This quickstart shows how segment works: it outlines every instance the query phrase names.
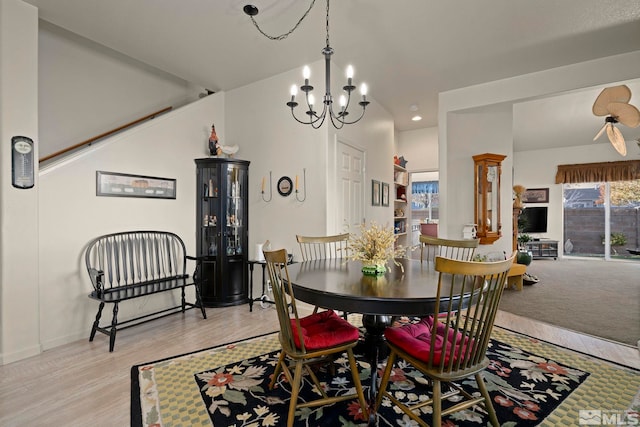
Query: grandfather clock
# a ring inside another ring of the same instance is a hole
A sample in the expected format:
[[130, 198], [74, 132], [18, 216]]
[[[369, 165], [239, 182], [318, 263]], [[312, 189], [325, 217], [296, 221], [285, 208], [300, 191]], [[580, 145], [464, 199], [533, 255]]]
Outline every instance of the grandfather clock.
[[475, 213], [474, 218], [477, 225], [477, 236], [480, 240], [480, 244], [491, 244], [501, 237], [500, 196], [501, 162], [507, 157], [505, 155], [486, 153], [473, 156], [475, 185], [474, 198]]

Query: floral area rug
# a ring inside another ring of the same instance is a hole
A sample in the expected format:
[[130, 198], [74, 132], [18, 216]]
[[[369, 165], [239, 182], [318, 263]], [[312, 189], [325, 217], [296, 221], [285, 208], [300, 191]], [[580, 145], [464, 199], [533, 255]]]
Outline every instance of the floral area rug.
[[[134, 367], [132, 367], [132, 382], [131, 425], [136, 426], [286, 426], [290, 390], [283, 375], [279, 377], [274, 390], [269, 390], [268, 385], [275, 368], [279, 349], [277, 333]], [[488, 354], [491, 363], [483, 375], [502, 426], [579, 425], [579, 417], [597, 411], [622, 417], [637, 417], [640, 372], [608, 363], [512, 332], [495, 328]], [[323, 407], [299, 409], [296, 413], [295, 426], [363, 426], [367, 424], [356, 401], [346, 401]], [[395, 396], [404, 401], [424, 400], [430, 393], [423, 376], [402, 362], [393, 371], [390, 387]], [[322, 367], [317, 368], [317, 375], [329, 395], [353, 393], [347, 357], [335, 359], [335, 376]], [[476, 407], [445, 417], [443, 426], [486, 426], [489, 419], [481, 408]], [[377, 414], [379, 426], [412, 426], [416, 424], [385, 399]], [[358, 355], [359, 374], [367, 395], [372, 366]], [[307, 401], [317, 396], [310, 381], [306, 377], [300, 398]], [[472, 379], [459, 383], [470, 393], [478, 393], [476, 382]], [[430, 424], [431, 407], [425, 407], [421, 416]], [[384, 367], [384, 360], [377, 368], [380, 376]]]

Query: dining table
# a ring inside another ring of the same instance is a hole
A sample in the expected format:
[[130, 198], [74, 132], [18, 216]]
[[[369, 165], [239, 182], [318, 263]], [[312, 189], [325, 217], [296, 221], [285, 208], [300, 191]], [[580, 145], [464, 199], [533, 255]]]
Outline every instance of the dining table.
[[[395, 316], [423, 317], [436, 313], [439, 273], [435, 270], [433, 261], [425, 261], [400, 258], [388, 262], [387, 271], [382, 275], [375, 276], [363, 275], [361, 261], [337, 258], [305, 261], [288, 266], [290, 280], [296, 299], [319, 307], [363, 315], [362, 324], [365, 329], [364, 340], [360, 349], [371, 364], [371, 384], [369, 394], [370, 409], [373, 409], [377, 391], [377, 366], [380, 358], [385, 356], [384, 330], [391, 325]], [[449, 309], [450, 301], [453, 310], [465, 309], [473, 297], [470, 292], [462, 297], [451, 301], [441, 297], [437, 312], [443, 312]], [[458, 285], [443, 281], [441, 295], [449, 295], [450, 287]], [[370, 425], [375, 423], [375, 414], [370, 410]]]

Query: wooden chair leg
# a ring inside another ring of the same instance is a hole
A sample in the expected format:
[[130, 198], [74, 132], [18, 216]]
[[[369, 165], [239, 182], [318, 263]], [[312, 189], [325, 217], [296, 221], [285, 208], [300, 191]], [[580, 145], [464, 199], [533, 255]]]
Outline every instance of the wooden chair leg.
[[302, 380], [302, 371], [303, 365], [302, 361], [297, 360], [296, 363], [294, 377], [291, 383], [291, 398], [289, 409], [287, 421], [287, 426], [292, 427], [294, 422], [295, 414], [295, 408], [296, 410], [298, 396]]
[[89, 341], [91, 342], [94, 338], [96, 333], [99, 326], [99, 322], [101, 317], [103, 308], [104, 308], [105, 304], [104, 302], [101, 302], [93, 324], [91, 332]]
[[[375, 405], [376, 413], [381, 403], [383, 397], [383, 393], [386, 389], [395, 360], [397, 354], [392, 350], [387, 360], [387, 364], [381, 380]], [[376, 367], [371, 366], [371, 369], [375, 369]]]
[[481, 373], [476, 373], [475, 378], [479, 389], [481, 393], [484, 398], [484, 402], [486, 411], [488, 412], [491, 423], [494, 427], [499, 427], [499, 424], [495, 410], [493, 406]]
[[348, 357], [354, 383], [356, 390], [360, 403], [364, 419], [368, 419], [368, 410], [366, 401], [361, 383], [359, 379], [359, 374], [355, 357], [351, 348], [347, 349]]
[[433, 403], [432, 401], [433, 408], [433, 415], [432, 426], [441, 426], [442, 422], [441, 421], [442, 416], [441, 387], [441, 382], [438, 380], [433, 380]]
[[281, 351], [275, 369], [272, 379], [269, 385], [269, 389], [273, 389], [273, 388], [282, 369], [282, 365], [284, 361], [285, 356], [284, 351]]

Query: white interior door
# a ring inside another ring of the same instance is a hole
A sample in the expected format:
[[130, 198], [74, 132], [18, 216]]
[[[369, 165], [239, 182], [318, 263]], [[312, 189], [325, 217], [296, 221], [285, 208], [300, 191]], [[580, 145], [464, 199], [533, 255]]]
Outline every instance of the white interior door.
[[364, 152], [352, 146], [338, 140], [337, 151], [337, 172], [338, 218], [338, 223], [341, 228], [341, 232], [355, 232], [364, 220], [364, 171], [365, 167], [364, 156]]

